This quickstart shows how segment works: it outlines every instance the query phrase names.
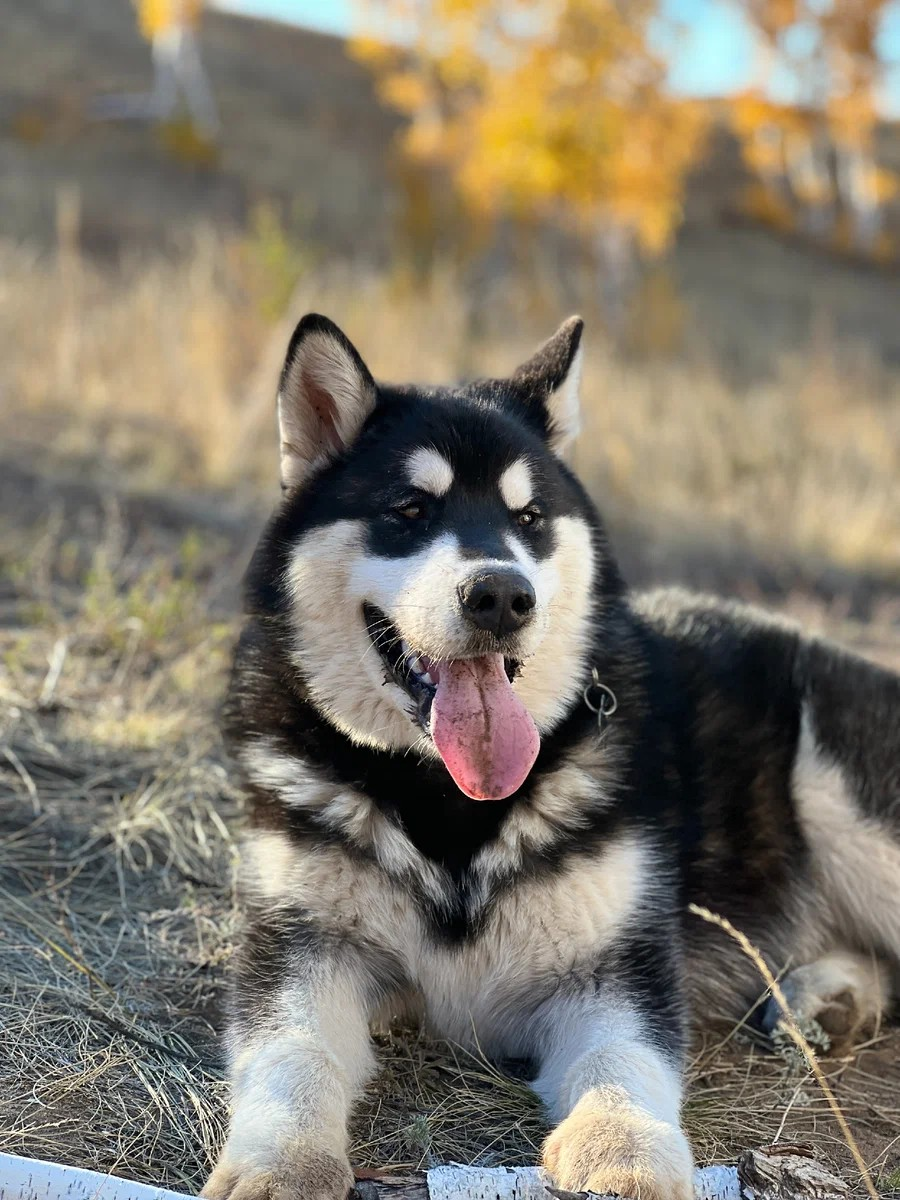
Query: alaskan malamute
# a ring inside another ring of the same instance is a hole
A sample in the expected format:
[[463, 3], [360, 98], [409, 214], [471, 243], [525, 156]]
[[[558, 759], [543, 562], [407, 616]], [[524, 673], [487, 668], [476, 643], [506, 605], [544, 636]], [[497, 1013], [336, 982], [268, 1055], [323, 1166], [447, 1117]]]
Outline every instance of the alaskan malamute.
[[[348, 339], [325, 317], [307, 315], [293, 333], [279, 393], [282, 500], [262, 538], [248, 576], [247, 613], [226, 710], [226, 733], [244, 774], [253, 814], [243, 869], [246, 927], [235, 965], [230, 1043], [234, 1104], [230, 1135], [203, 1194], [215, 1200], [342, 1200], [354, 1181], [347, 1156], [347, 1116], [375, 1065], [369, 1024], [391, 1014], [415, 1012], [438, 1035], [526, 1065], [555, 1125], [542, 1157], [557, 1186], [652, 1200], [687, 1200], [692, 1191], [692, 1154], [679, 1122], [682, 1063], [690, 1021], [742, 1017], [760, 996], [761, 979], [731, 940], [686, 911], [694, 900], [731, 919], [781, 971], [791, 1003], [839, 1039], [850, 1039], [888, 1007], [900, 949], [900, 677], [752, 609], [682, 593], [629, 594], [593, 504], [565, 462], [578, 428], [581, 320], [572, 318], [512, 376], [443, 389], [377, 384]], [[761, 1006], [763, 1027], [778, 1019], [771, 1000]]]

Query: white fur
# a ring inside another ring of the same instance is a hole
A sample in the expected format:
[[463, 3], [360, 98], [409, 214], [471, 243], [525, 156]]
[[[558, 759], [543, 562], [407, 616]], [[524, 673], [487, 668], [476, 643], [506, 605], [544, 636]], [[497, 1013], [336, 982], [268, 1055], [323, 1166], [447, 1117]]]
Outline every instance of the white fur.
[[560, 832], [586, 828], [592, 816], [609, 804], [620, 782], [620, 753], [614, 738], [606, 737], [602, 745], [593, 739], [574, 749], [570, 760], [538, 782], [529, 804], [515, 808], [502, 825], [494, 842], [482, 848], [477, 858], [479, 866], [498, 875], [519, 868], [526, 853], [547, 848], [559, 837]]
[[[326, 463], [335, 453], [351, 444], [374, 406], [375, 394], [370, 382], [359, 371], [353, 359], [336, 339], [323, 332], [316, 331], [308, 334], [300, 344], [295, 359], [289, 367], [278, 397], [278, 408], [282, 481], [285, 486], [295, 486], [303, 482], [310, 473]], [[333, 404], [334, 426], [324, 419], [310, 399], [311, 389], [317, 389], [329, 396]]]
[[[417, 852], [403, 830], [389, 820], [365, 794], [327, 781], [318, 775], [301, 760], [281, 752], [266, 739], [260, 739], [242, 750], [241, 759], [250, 780], [273, 791], [287, 806], [314, 813], [323, 827], [337, 828], [363, 848], [373, 851], [380, 867], [393, 879], [400, 880], [411, 874], [416, 875], [424, 892], [434, 898], [442, 897], [447, 873]], [[293, 853], [290, 841], [279, 834], [259, 830], [248, 839], [245, 860], [245, 886], [253, 893], [272, 899], [289, 897], [295, 888], [303, 886], [302, 869], [305, 859]]]
[[[365, 794], [322, 778], [302, 761], [284, 753], [266, 738], [244, 747], [240, 758], [251, 781], [274, 792], [287, 806], [315, 814], [322, 826], [335, 828], [372, 853], [387, 875], [398, 882], [414, 877], [425, 895], [440, 903], [450, 882], [446, 871], [419, 853], [400, 826], [389, 820]], [[528, 805], [517, 808], [502, 825], [496, 840], [480, 850], [473, 863], [473, 893], [485, 904], [495, 880], [521, 867], [525, 854], [547, 848], [562, 832], [585, 827], [591, 815], [604, 806], [618, 784], [619, 758], [615, 741], [607, 738], [602, 746], [591, 741], [574, 750], [571, 760], [541, 779]], [[248, 840], [244, 863], [244, 884], [250, 894], [269, 900], [289, 895], [302, 881], [297, 874], [299, 859], [292, 853], [289, 842], [279, 834], [259, 830]]]
[[657, 1118], [677, 1124], [681, 1099], [681, 1080], [679, 1072], [652, 1046], [633, 1007], [623, 998], [616, 999], [614, 993], [605, 995], [600, 1001], [580, 998], [569, 1003], [549, 1006], [548, 1035], [549, 1046], [547, 1064], [534, 1085], [535, 1090], [544, 1100], [552, 1117], [558, 1121], [568, 1114], [592, 1088], [624, 1088], [633, 1102]]
[[254, 901], [266, 903], [283, 899], [290, 892], [291, 874], [296, 864], [296, 857], [290, 842], [283, 834], [273, 831], [257, 830], [243, 841], [241, 861], [241, 873], [243, 888]]
[[[652, 886], [652, 858], [648, 844], [633, 835], [621, 837], [592, 859], [573, 864], [551, 879], [524, 880], [514, 889], [495, 895], [496, 879], [492, 860], [476, 861], [473, 868], [472, 915], [486, 920], [482, 936], [462, 946], [448, 947], [433, 941], [414, 898], [377, 867], [356, 863], [337, 847], [301, 848], [280, 835], [285, 843], [279, 861], [281, 894], [269, 893], [273, 906], [302, 906], [319, 929], [342, 937], [351, 928], [355, 936], [381, 946], [398, 961], [420, 997], [428, 1026], [437, 1034], [470, 1046], [477, 1042], [507, 1054], [521, 1051], [523, 1040], [535, 1031], [523, 1025], [522, 1015], [555, 991], [558, 981], [590, 966], [609, 943], [622, 933]], [[247, 869], [258, 870], [260, 862], [272, 862], [271, 834], [252, 833], [249, 844], [262, 838], [262, 849], [250, 852]]]
[[821, 894], [831, 906], [837, 928], [842, 929], [848, 941], [863, 946], [883, 946], [896, 958], [900, 958], [900, 908], [896, 903], [896, 887], [900, 874], [900, 846], [875, 820], [864, 816], [856, 803], [844, 769], [824, 753], [816, 741], [811, 719], [807, 711], [803, 718], [800, 741], [793, 771], [793, 791], [800, 821], [812, 853]]
[[890, 971], [873, 956], [841, 950], [828, 953], [817, 960], [792, 969], [782, 981], [782, 990], [791, 1009], [801, 1021], [819, 1020], [830, 1033], [834, 1034], [834, 1018], [829, 1016], [829, 1009], [840, 1009], [839, 1041], [853, 1041], [858, 1032], [875, 1024], [889, 1007], [891, 996]]
[[367, 1013], [359, 992], [361, 980], [352, 970], [338, 969], [331, 963], [304, 963], [276, 997], [273, 1016], [259, 1026], [249, 1040], [234, 1048], [232, 1065], [233, 1117], [221, 1160], [244, 1171], [266, 1170], [299, 1140], [342, 1159], [346, 1153], [347, 1125], [352, 1102], [376, 1065], [369, 1037]]
[[[509, 561], [465, 558], [455, 535], [447, 533], [429, 543], [418, 555], [393, 559], [365, 556], [358, 559], [352, 572], [351, 585], [354, 597], [368, 599], [383, 609], [415, 650], [435, 660], [455, 659], [469, 655], [471, 629], [464, 616], [457, 591], [466, 579], [496, 568], [509, 568]], [[549, 612], [559, 586], [559, 577], [554, 558], [538, 563], [521, 547], [516, 557], [520, 569], [535, 590], [536, 602], [532, 620], [519, 635], [517, 655], [526, 658], [536, 651], [546, 630]]]
[[[576, 517], [561, 517], [554, 521], [556, 547], [549, 561], [539, 567], [546, 576], [553, 572], [553, 591], [543, 604], [539, 593], [541, 642], [525, 660], [515, 687], [542, 733], [552, 730], [566, 714], [582, 691], [587, 662], [586, 657], [596, 615], [593, 610], [592, 586], [594, 566], [594, 552], [591, 531], [585, 522]], [[510, 543], [521, 568], [533, 561], [519, 538], [511, 538]]]
[[[318, 705], [342, 731], [361, 744], [416, 750], [428, 757], [437, 753], [411, 717], [411, 700], [396, 683], [386, 682], [383, 662], [371, 642], [362, 613], [364, 600], [381, 607], [415, 651], [437, 661], [467, 656], [470, 634], [458, 601], [458, 586], [472, 574], [498, 563], [463, 558], [456, 538], [447, 534], [429, 543], [418, 555], [391, 559], [373, 555], [364, 550], [364, 526], [347, 520], [306, 535], [294, 549], [286, 577], [293, 601], [296, 636], [295, 657]], [[585, 672], [585, 654], [590, 631], [593, 553], [590, 529], [579, 517], [562, 517], [555, 520], [556, 550], [546, 561], [534, 560], [520, 538], [509, 534], [510, 553], [535, 589], [536, 603], [533, 618], [520, 633], [515, 654], [524, 664], [514, 686], [542, 734], [553, 728], [579, 694]]]
[[299, 758], [282, 753], [267, 739], [260, 739], [254, 743], [247, 743], [240, 752], [241, 760], [249, 779], [263, 788], [275, 792], [289, 808], [313, 810], [321, 808], [334, 798], [335, 787], [314, 766]]
[[650, 1200], [691, 1200], [693, 1166], [691, 1152], [679, 1123], [682, 1088], [680, 1073], [653, 1044], [633, 1006], [612, 984], [599, 985], [597, 994], [550, 1002], [543, 1016], [547, 1032], [544, 1067], [534, 1086], [558, 1124], [545, 1143], [543, 1161], [559, 1188], [618, 1194]]
[[583, 364], [583, 348], [579, 345], [563, 382], [550, 394], [547, 404], [550, 420], [550, 446], [559, 457], [566, 458], [570, 452], [581, 430], [580, 393]]
[[445, 495], [451, 488], [454, 476], [451, 464], [435, 449], [428, 447], [419, 447], [407, 458], [406, 467], [410, 483], [415, 487], [438, 497]]
[[[605, 1178], [606, 1167], [636, 1166], [643, 1187], [671, 1182], [676, 1200], [684, 1171], [690, 1171], [690, 1155], [677, 1124], [680, 1090], [679, 1074], [651, 1044], [629, 999], [612, 985], [582, 990], [606, 948], [625, 934], [649, 897], [656, 877], [651, 844], [638, 833], [624, 834], [591, 858], [572, 863], [555, 876], [520, 880], [516, 888], [496, 892], [490, 863], [475, 858], [474, 918], [482, 908], [483, 931], [477, 939], [450, 947], [434, 940], [420, 905], [376, 866], [352, 859], [338, 846], [305, 847], [283, 834], [252, 832], [247, 867], [258, 872], [278, 863], [278, 888], [268, 884], [270, 923], [301, 906], [321, 933], [376, 944], [397, 963], [412, 991], [394, 999], [387, 1011], [419, 1011], [434, 1033], [495, 1056], [531, 1053], [539, 1045], [545, 1065], [536, 1087], [556, 1116], [565, 1118], [549, 1140], [544, 1158], [565, 1185]], [[275, 1010], [234, 1054], [235, 1108], [231, 1134], [218, 1169], [223, 1179], [236, 1167], [246, 1174], [273, 1168], [299, 1142], [342, 1158], [350, 1103], [373, 1069], [366, 1024], [378, 1015], [365, 1009], [364, 961], [342, 958], [343, 966], [297, 961], [292, 979], [278, 994]], [[627, 1134], [639, 1154], [624, 1157], [619, 1144]], [[288, 768], [276, 760], [264, 769], [270, 780]]]
[[500, 476], [499, 487], [504, 502], [511, 511], [518, 511], [524, 509], [533, 499], [533, 486], [530, 468], [524, 459], [519, 459], [506, 468]]
[[[427, 942], [420, 948], [413, 974], [424, 994], [427, 1022], [441, 1035], [470, 1045], [474, 1038], [511, 1055], [524, 1050], [523, 1033], [522, 1014], [562, 979], [585, 968], [620, 934], [639, 903], [646, 883], [647, 850], [639, 841], [625, 837], [599, 853], [594, 860], [570, 866], [552, 880], [521, 882], [515, 889], [502, 895], [490, 909], [484, 934], [464, 949], [451, 954]], [[473, 888], [477, 901], [487, 902], [491, 887]]]
[[410, 699], [394, 682], [387, 683], [381, 658], [370, 640], [361, 609], [362, 599], [351, 585], [351, 572], [363, 555], [364, 528], [360, 522], [343, 521], [315, 531], [300, 541], [293, 551], [286, 579], [292, 595], [296, 643], [293, 657], [308, 682], [315, 704], [348, 736], [359, 743], [384, 748], [410, 749], [423, 738], [410, 716]]

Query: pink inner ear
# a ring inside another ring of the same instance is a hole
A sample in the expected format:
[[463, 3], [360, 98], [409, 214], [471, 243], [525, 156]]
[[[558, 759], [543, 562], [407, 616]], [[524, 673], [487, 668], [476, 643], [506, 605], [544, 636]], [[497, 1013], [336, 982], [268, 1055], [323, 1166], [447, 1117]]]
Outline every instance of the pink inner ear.
[[340, 452], [343, 448], [343, 443], [339, 433], [337, 407], [332, 394], [321, 386], [308, 369], [302, 371], [302, 393], [315, 416], [316, 426], [316, 434], [313, 439], [319, 442], [326, 452]]

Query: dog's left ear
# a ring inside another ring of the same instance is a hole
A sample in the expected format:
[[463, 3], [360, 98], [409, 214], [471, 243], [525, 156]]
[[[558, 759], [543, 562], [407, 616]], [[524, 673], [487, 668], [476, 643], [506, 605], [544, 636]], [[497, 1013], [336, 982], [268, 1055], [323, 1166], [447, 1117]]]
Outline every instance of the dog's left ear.
[[580, 383], [582, 364], [581, 340], [584, 322], [579, 316], [572, 316], [562, 324], [555, 334], [528, 360], [517, 369], [512, 378], [528, 410], [529, 420], [538, 426], [553, 451], [560, 457], [566, 456], [580, 430]]
[[299, 485], [315, 470], [348, 449], [358, 435], [376, 403], [376, 386], [368, 369], [353, 345], [336, 325], [323, 315], [307, 314], [298, 324], [291, 339], [280, 380], [278, 406], [282, 488], [287, 489]]

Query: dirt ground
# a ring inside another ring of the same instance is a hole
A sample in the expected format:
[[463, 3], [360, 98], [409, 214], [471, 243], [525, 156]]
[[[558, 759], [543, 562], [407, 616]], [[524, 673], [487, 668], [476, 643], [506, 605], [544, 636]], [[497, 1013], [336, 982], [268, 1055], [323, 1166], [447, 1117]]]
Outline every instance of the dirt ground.
[[[76, 482], [63, 486], [9, 461], [0, 475], [0, 508], [33, 515], [3, 529], [0, 547], [0, 927], [0, 1145], [5, 1150], [105, 1170], [190, 1192], [199, 1187], [223, 1133], [227, 1099], [218, 1038], [226, 967], [237, 921], [232, 891], [241, 808], [219, 741], [215, 716], [234, 632], [239, 577], [258, 526], [258, 516], [207, 503], [107, 494]], [[397, 1029], [380, 1041], [383, 1070], [356, 1113], [353, 1157], [360, 1166], [423, 1165], [450, 1160], [509, 1165], [534, 1161], [544, 1130], [542, 1114], [525, 1087], [455, 1049]], [[745, 1147], [778, 1140], [805, 1141], [855, 1183], [852, 1162], [824, 1098], [797, 1057], [754, 1044], [737, 1032], [698, 1044], [692, 1061], [686, 1118], [700, 1162], [727, 1161]], [[851, 1058], [827, 1063], [838, 1098], [875, 1177], [886, 1192], [900, 1185], [900, 1030], [884, 1029]], [[898, 651], [896, 627], [840, 623], [842, 635], [888, 659]], [[825, 624], [841, 605], [799, 592], [784, 604]]]

